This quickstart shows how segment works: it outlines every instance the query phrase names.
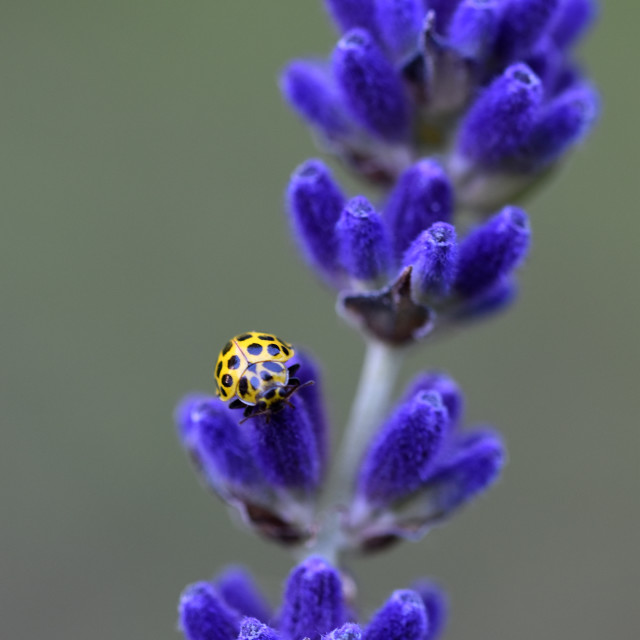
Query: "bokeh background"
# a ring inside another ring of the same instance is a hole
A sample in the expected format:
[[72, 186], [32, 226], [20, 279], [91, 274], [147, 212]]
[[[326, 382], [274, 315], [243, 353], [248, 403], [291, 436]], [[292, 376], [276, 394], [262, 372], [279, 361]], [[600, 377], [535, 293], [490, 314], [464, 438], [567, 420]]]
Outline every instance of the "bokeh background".
[[[289, 555], [235, 528], [220, 504], [200, 487], [176, 440], [170, 414], [176, 401], [187, 390], [212, 390], [212, 366], [219, 348], [230, 336], [250, 328], [267, 328], [322, 355], [334, 426], [343, 424], [364, 351], [359, 336], [335, 317], [333, 296], [302, 266], [289, 237], [282, 206], [283, 189], [293, 168], [316, 151], [306, 130], [282, 104], [274, 79], [289, 57], [327, 53], [335, 38], [319, 0], [262, 2], [112, 0], [108, 2], [3, 0], [0, 22], [0, 262], [2, 363], [0, 389], [0, 615], [3, 637], [61, 639], [176, 638], [176, 603], [181, 588], [232, 561], [249, 564], [275, 603], [291, 563]], [[463, 335], [414, 352], [403, 378], [426, 366], [449, 370], [467, 390], [469, 422], [490, 421], [504, 430], [511, 461], [498, 488], [422, 542], [353, 565], [361, 581], [365, 611], [379, 604], [386, 593], [425, 573], [436, 576], [450, 592], [453, 612], [447, 638], [637, 638], [639, 631], [639, 478], [638, 201], [638, 3], [607, 3], [601, 22], [583, 48], [583, 57], [604, 95], [604, 117], [588, 144], [574, 155], [555, 180], [529, 204], [535, 235], [534, 252], [522, 276], [522, 297], [510, 312]]]

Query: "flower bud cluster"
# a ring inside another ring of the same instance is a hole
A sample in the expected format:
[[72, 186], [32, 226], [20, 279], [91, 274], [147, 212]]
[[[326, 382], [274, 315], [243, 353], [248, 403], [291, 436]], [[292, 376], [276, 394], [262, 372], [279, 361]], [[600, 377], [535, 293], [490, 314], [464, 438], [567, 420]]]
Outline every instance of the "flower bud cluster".
[[446, 173], [437, 161], [424, 159], [409, 167], [399, 178], [380, 212], [363, 196], [347, 199], [327, 168], [320, 160], [309, 160], [294, 172], [288, 187], [287, 200], [293, 231], [302, 254], [324, 280], [342, 292], [338, 306], [344, 314], [376, 339], [395, 345], [402, 345], [418, 339], [437, 329], [441, 330], [502, 308], [512, 299], [515, 291], [514, 271], [523, 261], [529, 248], [530, 232], [527, 214], [514, 205], [504, 207], [460, 238], [454, 223], [454, 190]]
[[[390, 414], [380, 425], [362, 460], [354, 460], [353, 486], [345, 504], [333, 506], [340, 511], [340, 544], [343, 549], [371, 551], [403, 538], [416, 540], [495, 482], [503, 465], [505, 453], [500, 437], [490, 428], [461, 429], [463, 398], [457, 383], [442, 373], [425, 373], [417, 376]], [[287, 545], [311, 544], [321, 525], [322, 513], [317, 504], [327, 463], [326, 445], [328, 436], [318, 368], [308, 355], [298, 355], [301, 366], [298, 373], [303, 379], [313, 375], [316, 385], [301, 390], [295, 399], [295, 405], [268, 417], [258, 416], [238, 425], [237, 414], [218, 398], [198, 395], [187, 396], [175, 412], [180, 439], [206, 484], [239, 513], [246, 524], [265, 537]]]
[[179, 625], [187, 640], [318, 640], [325, 637], [334, 640], [437, 640], [446, 622], [446, 599], [438, 587], [429, 581], [417, 581], [412, 589], [398, 590], [375, 612], [367, 624], [359, 624], [349, 594], [348, 583], [333, 566], [320, 557], [311, 557], [292, 570], [285, 586], [282, 607], [276, 616], [246, 571], [233, 567], [211, 581], [198, 582], [187, 587], [181, 597], [179, 607]]
[[596, 10], [591, 0], [326, 0], [328, 10], [343, 34], [328, 61], [298, 60], [290, 63], [282, 73], [281, 88], [289, 104], [311, 125], [325, 148], [341, 157], [351, 168], [372, 181], [389, 185], [422, 156], [438, 154], [456, 189], [459, 203], [475, 210], [491, 210], [530, 187], [584, 137], [597, 115], [599, 99], [572, 59], [572, 50], [593, 19]]

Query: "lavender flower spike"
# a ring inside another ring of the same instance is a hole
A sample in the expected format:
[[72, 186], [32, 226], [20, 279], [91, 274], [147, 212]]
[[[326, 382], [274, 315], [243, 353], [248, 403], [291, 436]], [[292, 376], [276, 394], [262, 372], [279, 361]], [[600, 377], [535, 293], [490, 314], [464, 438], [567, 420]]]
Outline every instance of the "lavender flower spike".
[[330, 564], [320, 557], [313, 557], [308, 559], [292, 571], [287, 582], [283, 608], [280, 615], [280, 630], [286, 640], [298, 640], [307, 637], [311, 640], [319, 640], [321, 636], [344, 624], [346, 615], [343, 600], [341, 579], [338, 573]]

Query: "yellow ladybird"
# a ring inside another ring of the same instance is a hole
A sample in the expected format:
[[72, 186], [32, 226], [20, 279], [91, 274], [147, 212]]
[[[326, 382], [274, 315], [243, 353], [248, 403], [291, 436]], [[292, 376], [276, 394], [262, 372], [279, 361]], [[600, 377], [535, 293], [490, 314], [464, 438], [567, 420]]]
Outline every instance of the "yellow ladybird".
[[277, 412], [289, 403], [288, 398], [301, 386], [299, 380], [293, 377], [299, 366], [298, 364], [287, 367], [284, 363], [291, 359], [295, 353], [292, 346], [269, 333], [247, 332], [231, 339], [223, 348], [219, 355], [215, 370], [215, 375], [219, 397], [225, 402], [237, 396], [230, 405], [230, 408], [245, 408], [245, 417]]

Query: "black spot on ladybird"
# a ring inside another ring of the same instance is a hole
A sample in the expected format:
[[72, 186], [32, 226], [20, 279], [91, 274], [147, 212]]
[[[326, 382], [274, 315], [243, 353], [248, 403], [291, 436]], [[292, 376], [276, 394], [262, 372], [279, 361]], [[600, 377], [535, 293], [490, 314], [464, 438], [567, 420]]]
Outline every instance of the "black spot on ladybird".
[[267, 350], [270, 355], [272, 356], [276, 356], [280, 353], [280, 349], [277, 345], [272, 343], [267, 346]]
[[266, 393], [264, 397], [267, 399], [271, 399], [275, 396], [276, 392], [276, 390], [277, 389], [273, 388]]
[[216, 368], [216, 376], [219, 377], [222, 369], [223, 364], [222, 361], [219, 361]]
[[290, 350], [284, 345], [282, 345], [282, 352], [283, 352], [285, 356], [288, 356], [290, 354]]
[[233, 379], [231, 375], [227, 374], [226, 374], [222, 377], [221, 381], [223, 386], [227, 387], [231, 387], [233, 383]]
[[247, 334], [242, 334], [242, 335], [237, 337], [237, 340], [240, 341], [245, 341], [251, 338], [253, 334], [249, 333], [245, 333]]
[[273, 336], [268, 335], [264, 334], [260, 334], [262, 335], [258, 335], [258, 339], [266, 341], [270, 341], [274, 340]]
[[280, 372], [282, 370], [282, 366], [280, 363], [267, 361], [263, 363], [263, 367], [269, 371], [276, 373]]
[[258, 389], [260, 385], [260, 381], [258, 377], [257, 376], [253, 376], [250, 381], [252, 387], [257, 390]]
[[248, 388], [248, 383], [247, 379], [244, 375], [240, 380], [238, 386], [239, 394], [242, 395], [246, 395]]
[[220, 388], [220, 393], [223, 397], [227, 397], [227, 392], [224, 388]]
[[266, 371], [262, 371], [260, 374], [261, 379], [266, 382], [267, 382], [273, 379], [273, 376]]
[[232, 342], [230, 341], [226, 343], [222, 350], [222, 354], [225, 355], [227, 354], [232, 347]]
[[233, 355], [228, 361], [227, 365], [229, 369], [236, 369], [238, 368], [240, 364], [240, 360], [238, 356], [237, 355]]
[[247, 347], [247, 351], [252, 355], [256, 356], [261, 354], [262, 350], [262, 345], [261, 345], [257, 343], [252, 343]]
[[267, 404], [266, 406], [266, 402], [262, 401], [259, 401], [257, 406], [259, 411], [263, 411], [266, 410]]
[[278, 389], [278, 394], [282, 397], [284, 397], [286, 394], [286, 390], [282, 387]]

